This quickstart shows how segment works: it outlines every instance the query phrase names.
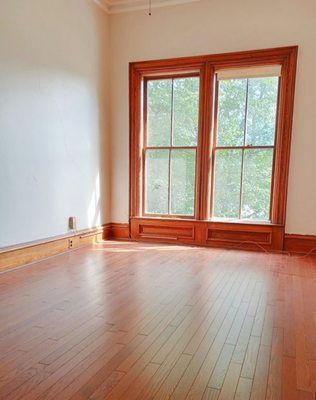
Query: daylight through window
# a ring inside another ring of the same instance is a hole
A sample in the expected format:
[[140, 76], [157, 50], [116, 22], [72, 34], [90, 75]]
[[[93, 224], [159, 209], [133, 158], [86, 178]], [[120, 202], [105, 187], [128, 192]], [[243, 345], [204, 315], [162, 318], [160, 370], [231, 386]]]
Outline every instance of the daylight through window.
[[270, 220], [270, 207], [274, 152], [279, 80], [279, 76], [235, 79], [218, 79], [217, 84], [217, 126], [213, 148], [213, 180], [212, 217], [217, 218], [228, 219]]
[[194, 216], [195, 192], [196, 154], [198, 135], [199, 83], [199, 77], [181, 77], [183, 78], [147, 80], [145, 88], [146, 97], [145, 122], [146, 129], [144, 141], [145, 177], [145, 214], [178, 215]]

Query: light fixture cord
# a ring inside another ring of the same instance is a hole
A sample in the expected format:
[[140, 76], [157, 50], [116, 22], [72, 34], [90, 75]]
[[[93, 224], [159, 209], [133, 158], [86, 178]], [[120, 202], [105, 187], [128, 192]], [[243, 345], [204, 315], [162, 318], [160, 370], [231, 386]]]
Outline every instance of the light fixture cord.
[[149, 0], [149, 11], [148, 15], [151, 16], [151, 7], [152, 9], [151, 5], [152, 7], [151, 0]]

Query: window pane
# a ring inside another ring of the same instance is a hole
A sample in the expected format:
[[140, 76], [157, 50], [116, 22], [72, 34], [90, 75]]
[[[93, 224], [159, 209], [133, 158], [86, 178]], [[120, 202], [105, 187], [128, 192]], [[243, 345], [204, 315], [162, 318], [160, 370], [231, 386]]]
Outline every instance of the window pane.
[[172, 150], [171, 153], [171, 214], [184, 215], [194, 215], [194, 204], [195, 182], [195, 150]]
[[244, 138], [245, 118], [246, 97], [247, 87], [247, 79], [233, 79], [229, 80], [219, 80], [218, 105], [218, 119], [217, 123], [218, 127], [217, 134], [217, 146], [242, 146]]
[[148, 99], [147, 102], [147, 142], [148, 146], [169, 146], [171, 138], [171, 113], [172, 91], [172, 79], [166, 80], [158, 80], [148, 81], [147, 92]]
[[267, 77], [261, 78], [249, 79], [248, 88], [248, 104], [247, 127], [246, 144], [257, 145], [273, 145], [275, 136], [276, 113], [278, 92], [278, 77]]
[[248, 150], [245, 150], [244, 155], [243, 189], [242, 204], [242, 219], [269, 220], [270, 201], [271, 183], [272, 172], [273, 150], [271, 149], [252, 149]]
[[146, 201], [145, 208], [146, 213], [161, 214], [168, 214], [168, 190], [169, 168], [169, 150], [148, 150], [146, 153], [146, 166], [145, 164], [146, 171], [145, 194]]
[[198, 119], [199, 97], [199, 78], [195, 77], [188, 78], [174, 79], [174, 105], [173, 128], [173, 145], [178, 146], [196, 146], [197, 142], [198, 128]]
[[214, 191], [214, 207], [213, 216], [219, 218], [239, 218], [240, 200], [241, 167], [242, 159], [242, 150], [217, 150], [215, 158], [215, 168]]

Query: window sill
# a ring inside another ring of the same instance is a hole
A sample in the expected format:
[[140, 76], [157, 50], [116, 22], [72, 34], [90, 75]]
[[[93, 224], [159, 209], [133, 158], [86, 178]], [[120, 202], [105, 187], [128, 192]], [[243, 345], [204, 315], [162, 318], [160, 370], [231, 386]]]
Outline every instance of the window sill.
[[150, 215], [145, 215], [143, 216], [135, 217], [131, 217], [131, 219], [142, 219], [146, 220], [167, 221], [175, 221], [203, 223], [207, 223], [222, 224], [223, 226], [231, 224], [237, 225], [250, 226], [270, 226], [283, 227], [283, 225], [273, 223], [270, 221], [250, 220], [234, 219], [230, 220], [226, 219], [221, 219], [213, 218], [205, 220], [199, 220], [189, 216], [178, 216], [172, 217], [174, 216]]

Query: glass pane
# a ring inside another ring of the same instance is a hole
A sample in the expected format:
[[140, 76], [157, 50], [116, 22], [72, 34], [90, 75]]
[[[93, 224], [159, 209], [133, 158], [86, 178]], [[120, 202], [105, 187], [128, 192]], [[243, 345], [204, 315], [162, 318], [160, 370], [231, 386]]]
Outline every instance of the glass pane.
[[275, 136], [276, 113], [278, 93], [278, 77], [267, 77], [263, 78], [249, 79], [248, 88], [248, 104], [247, 127], [246, 144], [255, 145], [273, 145]]
[[171, 153], [171, 214], [184, 215], [194, 215], [195, 174], [195, 150], [172, 150]]
[[147, 92], [147, 142], [148, 146], [169, 146], [171, 138], [171, 113], [172, 91], [172, 79], [166, 80], [158, 80], [148, 81]]
[[215, 168], [214, 191], [214, 207], [213, 216], [219, 218], [239, 218], [240, 202], [241, 167], [242, 159], [242, 150], [217, 150], [215, 158]]
[[245, 117], [246, 98], [247, 86], [247, 79], [233, 79], [229, 80], [219, 80], [218, 105], [218, 119], [217, 123], [218, 127], [217, 132], [217, 146], [242, 146], [244, 139]]
[[148, 150], [146, 153], [146, 163], [145, 167], [146, 171], [145, 192], [145, 197], [146, 201], [145, 208], [146, 213], [161, 214], [168, 214], [168, 191], [169, 169], [169, 150]]
[[271, 185], [272, 171], [273, 153], [272, 149], [251, 149], [249, 150], [245, 150], [244, 155], [243, 189], [242, 204], [242, 219], [265, 220], [269, 220]]
[[198, 124], [199, 92], [199, 78], [197, 77], [174, 79], [174, 105], [173, 128], [173, 145], [178, 146], [197, 146]]

